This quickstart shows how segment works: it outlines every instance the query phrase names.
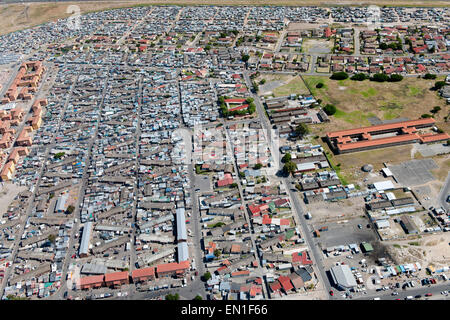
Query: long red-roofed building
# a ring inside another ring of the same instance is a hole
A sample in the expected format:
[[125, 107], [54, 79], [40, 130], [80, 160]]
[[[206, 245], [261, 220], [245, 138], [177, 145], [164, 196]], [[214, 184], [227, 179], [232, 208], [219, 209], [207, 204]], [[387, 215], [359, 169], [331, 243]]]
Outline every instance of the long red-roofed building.
[[337, 153], [343, 153], [360, 151], [405, 144], [418, 142], [422, 143], [426, 143], [442, 141], [449, 139], [450, 137], [447, 133], [442, 133], [438, 134], [428, 133], [420, 134], [418, 129], [428, 128], [435, 124], [434, 118], [420, 119], [360, 128], [329, 132], [326, 137], [332, 149]]

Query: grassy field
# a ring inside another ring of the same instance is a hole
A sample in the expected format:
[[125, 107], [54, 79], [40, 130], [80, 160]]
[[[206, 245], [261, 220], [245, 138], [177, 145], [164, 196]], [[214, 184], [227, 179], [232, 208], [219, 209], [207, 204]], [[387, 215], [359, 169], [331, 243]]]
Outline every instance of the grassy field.
[[348, 5], [364, 6], [373, 5], [384, 6], [382, 5], [395, 6], [430, 6], [450, 7], [449, 1], [439, 0], [424, 1], [412, 0], [401, 0], [397, 1], [389, 0], [342, 0], [321, 2], [316, 0], [219, 0], [145, 0], [139, 1], [131, 0], [129, 1], [100, 1], [66, 2], [62, 3], [48, 2], [17, 4], [0, 4], [0, 35], [27, 28], [41, 24], [50, 21], [54, 21], [61, 18], [66, 18], [71, 15], [66, 12], [67, 6], [75, 4], [79, 6], [82, 14], [90, 12], [110, 9], [114, 8], [127, 7], [139, 5], [249, 5], [264, 6], [269, 5], [302, 6], [325, 6]]
[[288, 83], [273, 90], [273, 94], [277, 97], [280, 96], [284, 96], [292, 94], [309, 94], [309, 92], [306, 86], [301, 78], [297, 76], [288, 82]]
[[[440, 98], [436, 92], [428, 90], [434, 85], [434, 81], [408, 77], [397, 83], [379, 83], [368, 81], [363, 82], [348, 80], [333, 81], [327, 77], [313, 76], [304, 76], [305, 81], [317, 99], [322, 99], [322, 105], [329, 103], [333, 104], [338, 108], [330, 123], [311, 125], [311, 131], [316, 137], [316, 142], [321, 143], [327, 152], [330, 161], [342, 180], [347, 183], [357, 182], [362, 176], [361, 167], [368, 163], [372, 164], [376, 170], [382, 169], [384, 162], [397, 163], [408, 160], [423, 158], [419, 153], [412, 154], [412, 145], [407, 145], [339, 155], [333, 155], [327, 144], [320, 139], [325, 136], [326, 132], [372, 125], [367, 119], [376, 116], [383, 120], [394, 119], [400, 117], [415, 119], [426, 113], [430, 114], [430, 110], [435, 106], [439, 106], [443, 109], [434, 117], [437, 121], [437, 126], [450, 133], [450, 123], [444, 121], [444, 117], [450, 112], [445, 100]], [[450, 160], [444, 157], [439, 162], [439, 169], [436, 169], [435, 175], [440, 180], [445, 178], [450, 168]], [[315, 87], [318, 83], [325, 84], [321, 89]]]
[[[309, 53], [330, 53], [332, 48], [333, 48], [334, 42], [334, 41], [322, 39], [305, 39], [302, 43], [302, 52]], [[316, 52], [320, 47], [320, 52]]]
[[[391, 83], [379, 83], [366, 80], [361, 82], [349, 80], [332, 80], [327, 77], [313, 76], [303, 76], [306, 82], [316, 98], [322, 100], [322, 106], [329, 103], [336, 106], [338, 110], [334, 116], [331, 123], [325, 125], [326, 129], [335, 130], [352, 128], [371, 125], [367, 118], [376, 116], [383, 120], [389, 120], [401, 117], [412, 119], [417, 119], [423, 114], [431, 114], [430, 110], [435, 106], [440, 106], [441, 110], [434, 116], [438, 126], [447, 132], [450, 132], [450, 123], [444, 121], [444, 117], [448, 115], [448, 107], [444, 99], [440, 98], [436, 92], [429, 89], [434, 85], [435, 80], [426, 80], [413, 77], [405, 77], [401, 82]], [[325, 84], [321, 89], [315, 87], [318, 83]]]

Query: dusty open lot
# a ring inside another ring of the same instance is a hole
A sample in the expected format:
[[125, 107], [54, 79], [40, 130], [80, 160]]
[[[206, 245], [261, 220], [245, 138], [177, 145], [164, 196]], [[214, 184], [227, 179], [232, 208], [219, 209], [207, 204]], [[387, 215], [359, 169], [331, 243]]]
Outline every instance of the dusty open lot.
[[340, 200], [336, 202], [323, 201], [315, 203], [307, 204], [307, 211], [309, 211], [313, 217], [312, 216], [311, 222], [318, 225], [322, 223], [330, 222], [343, 221], [343, 220], [361, 216], [364, 215], [364, 202], [361, 198], [355, 197], [357, 198], [351, 198]]
[[305, 39], [302, 44], [302, 52], [308, 53], [321, 54], [331, 53], [331, 49], [332, 49], [334, 44], [333, 41], [321, 39]]
[[398, 263], [410, 263], [418, 261], [425, 267], [431, 264], [437, 267], [448, 266], [450, 262], [450, 251], [449, 249], [450, 233], [440, 233], [439, 234], [423, 236], [421, 239], [412, 241], [411, 240], [399, 241], [388, 241], [384, 243], [389, 247], [389, 251], [393, 259]]
[[204, 0], [148, 0], [136, 1], [132, 0], [130, 1], [92, 1], [55, 3], [53, 2], [43, 3], [3, 4], [0, 8], [0, 34], [4, 34], [23, 29], [47, 22], [70, 16], [66, 11], [68, 6], [74, 4], [79, 6], [82, 14], [95, 11], [139, 5], [279, 5], [294, 6], [307, 5], [324, 6], [347, 5], [368, 5], [373, 4], [381, 6], [383, 5], [398, 6], [450, 6], [448, 1], [437, 0], [433, 1], [401, 0], [397, 1], [389, 0], [372, 0], [368, 1], [350, 0], [326, 1], [308, 0], [221, 0], [214, 0], [210, 1]]
[[9, 183], [2, 183], [0, 186], [0, 214], [2, 214], [6, 212], [12, 200], [21, 192], [27, 189], [26, 187], [22, 186], [18, 186], [12, 183], [8, 182]]

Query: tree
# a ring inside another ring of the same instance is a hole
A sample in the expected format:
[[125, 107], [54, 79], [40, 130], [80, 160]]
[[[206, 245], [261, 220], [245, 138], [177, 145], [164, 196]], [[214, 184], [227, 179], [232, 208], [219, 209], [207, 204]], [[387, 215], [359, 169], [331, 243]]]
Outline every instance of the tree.
[[243, 62], [247, 62], [249, 60], [250, 56], [246, 54], [242, 55], [242, 58], [241, 58]]
[[285, 164], [283, 168], [283, 172], [286, 174], [294, 174], [296, 172], [297, 168], [297, 166], [294, 162], [290, 161], [286, 163]]
[[431, 80], [432, 79], [436, 79], [437, 76], [434, 74], [426, 73], [423, 77], [423, 79]]
[[221, 257], [220, 256], [222, 253], [220, 249], [215, 249], [214, 251], [214, 255], [217, 257]]
[[194, 299], [192, 300], [203, 300], [203, 299], [200, 295], [196, 295]]
[[65, 154], [65, 152], [58, 152], [60, 153], [56, 153], [54, 156], [54, 159], [61, 159]]
[[321, 88], [325, 85], [321, 82], [319, 82], [316, 86], [316, 88]]
[[67, 214], [70, 214], [74, 211], [75, 207], [73, 205], [69, 205], [66, 211]]
[[334, 105], [330, 104], [328, 104], [323, 108], [326, 114], [329, 115], [334, 115], [336, 113], [337, 109]]
[[434, 89], [437, 90], [438, 90], [444, 87], [446, 83], [444, 82], [446, 81], [437, 81], [436, 83], [435, 81]]
[[51, 233], [48, 237], [48, 240], [52, 243], [54, 244], [56, 240], [56, 235], [52, 234]]
[[388, 76], [387, 75], [382, 73], [377, 73], [379, 74], [374, 74], [370, 80], [373, 81], [380, 82], [384, 82], [388, 80]]
[[261, 163], [257, 163], [254, 167], [255, 170], [258, 170], [262, 168], [262, 164]]
[[388, 45], [385, 43], [380, 43], [379, 48], [383, 50], [384, 50], [388, 49]]
[[309, 133], [310, 132], [309, 129], [306, 124], [302, 123], [301, 123], [296, 127], [295, 131], [298, 136], [303, 136]]
[[354, 75], [349, 79], [353, 80], [358, 81], [363, 81], [368, 78], [367, 77], [364, 73], [358, 73]]
[[266, 83], [266, 79], [262, 79], [260, 82], [260, 85], [262, 85]]
[[440, 106], [436, 106], [431, 110], [429, 111], [434, 114], [438, 113], [441, 109], [441, 107]]
[[179, 300], [179, 294], [177, 293], [175, 294], [169, 294], [165, 296], [165, 299], [168, 300]]
[[205, 51], [209, 51], [211, 48], [211, 46], [210, 45], [206, 45], [204, 49]]
[[344, 80], [348, 78], [349, 77], [347, 73], [345, 72], [336, 72], [331, 75], [330, 79], [337, 80]]
[[429, 114], [423, 114], [422, 113], [421, 118], [430, 118], [433, 116]]
[[392, 74], [388, 80], [390, 82], [398, 82], [403, 80], [403, 76], [398, 74]]
[[290, 153], [287, 153], [282, 157], [281, 161], [284, 163], [286, 163], [292, 160], [290, 159], [292, 158]]
[[205, 282], [208, 281], [210, 278], [211, 280], [211, 274], [209, 271], [207, 272], [202, 276], [204, 282], [205, 280]]

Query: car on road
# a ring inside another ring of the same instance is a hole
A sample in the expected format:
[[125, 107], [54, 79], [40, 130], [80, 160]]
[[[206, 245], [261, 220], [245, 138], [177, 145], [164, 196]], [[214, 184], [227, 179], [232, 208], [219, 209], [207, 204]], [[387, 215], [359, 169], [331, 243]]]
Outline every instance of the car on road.
[[422, 297], [420, 294], [418, 295], [416, 295], [415, 298], [418, 299]]
[[449, 203], [450, 203], [450, 195], [448, 196], [446, 201]]
[[432, 296], [432, 293], [426, 293], [425, 296], [428, 297]]
[[362, 229], [362, 225], [360, 224], [358, 224], [358, 228], [361, 229]]
[[397, 295], [398, 295], [398, 292], [392, 292], [391, 296], [392, 294], [392, 296]]
[[330, 290], [329, 293], [331, 296], [334, 296], [334, 294], [333, 290]]

